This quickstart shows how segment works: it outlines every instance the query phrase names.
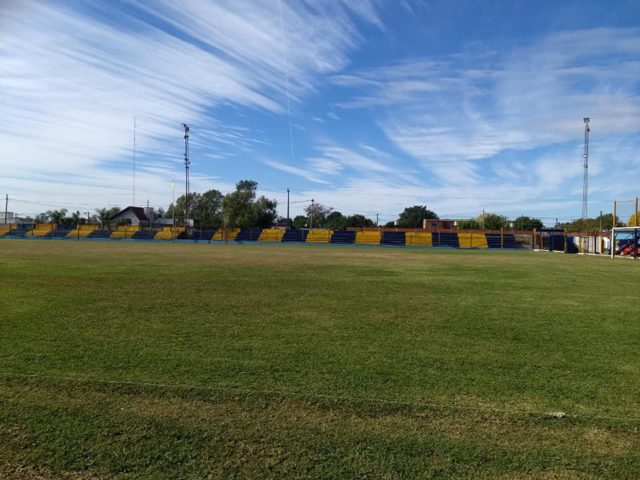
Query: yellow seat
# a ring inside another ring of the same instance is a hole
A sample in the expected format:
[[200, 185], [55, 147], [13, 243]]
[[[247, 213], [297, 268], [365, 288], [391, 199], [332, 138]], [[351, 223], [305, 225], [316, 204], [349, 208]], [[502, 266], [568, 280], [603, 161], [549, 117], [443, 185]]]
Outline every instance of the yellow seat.
[[356, 239], [354, 243], [364, 245], [379, 245], [381, 240], [381, 232], [377, 230], [373, 231], [360, 231], [356, 233]]
[[488, 248], [488, 245], [485, 234], [481, 232], [459, 232], [458, 237], [460, 248]]
[[45, 236], [55, 229], [55, 225], [51, 224], [37, 224], [34, 229], [27, 233], [28, 236], [34, 236], [38, 237]]
[[84, 238], [88, 236], [95, 230], [100, 228], [96, 225], [87, 224], [83, 225], [80, 225], [75, 229], [71, 231], [67, 234], [67, 238], [77, 237]]
[[332, 230], [322, 229], [318, 229], [314, 230], [309, 230], [306, 240], [307, 243], [329, 243], [333, 232]]
[[136, 226], [118, 226], [116, 230], [111, 233], [110, 238], [117, 239], [131, 239], [134, 233], [140, 230], [140, 227]]
[[230, 229], [217, 229], [211, 240], [218, 241], [232, 241], [236, 238], [240, 231], [240, 228], [234, 228]]
[[185, 231], [185, 227], [163, 227], [154, 237], [154, 239], [169, 240], [177, 238], [181, 233]]
[[432, 232], [405, 232], [405, 246], [433, 246], [432, 237]]
[[263, 229], [258, 239], [259, 242], [281, 242], [284, 235], [285, 231], [284, 229]]

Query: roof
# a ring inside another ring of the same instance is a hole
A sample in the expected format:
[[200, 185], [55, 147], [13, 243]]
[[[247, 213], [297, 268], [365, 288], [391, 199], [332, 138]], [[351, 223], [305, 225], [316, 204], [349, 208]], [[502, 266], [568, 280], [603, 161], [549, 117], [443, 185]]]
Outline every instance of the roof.
[[145, 213], [143, 208], [139, 207], [129, 206], [119, 212], [111, 217], [111, 221], [123, 215], [129, 211], [135, 215], [140, 221], [148, 221], [148, 218]]

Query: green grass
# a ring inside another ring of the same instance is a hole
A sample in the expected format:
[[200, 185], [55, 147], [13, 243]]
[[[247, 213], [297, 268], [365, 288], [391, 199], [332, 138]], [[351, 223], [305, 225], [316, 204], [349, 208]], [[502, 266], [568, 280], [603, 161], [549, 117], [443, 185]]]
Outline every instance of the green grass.
[[[636, 262], [545, 253], [259, 245], [198, 245], [97, 242], [0, 240], [0, 478], [450, 478], [636, 478], [640, 468], [640, 416], [638, 288], [640, 271]], [[554, 418], [548, 412], [566, 412], [564, 418]]]

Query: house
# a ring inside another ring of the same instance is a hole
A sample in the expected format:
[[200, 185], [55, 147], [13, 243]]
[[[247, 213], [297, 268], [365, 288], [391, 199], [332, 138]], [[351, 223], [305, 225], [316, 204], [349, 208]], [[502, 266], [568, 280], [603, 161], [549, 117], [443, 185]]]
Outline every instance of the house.
[[119, 212], [110, 218], [110, 223], [113, 225], [121, 225], [144, 226], [149, 226], [150, 222], [144, 208], [129, 206]]

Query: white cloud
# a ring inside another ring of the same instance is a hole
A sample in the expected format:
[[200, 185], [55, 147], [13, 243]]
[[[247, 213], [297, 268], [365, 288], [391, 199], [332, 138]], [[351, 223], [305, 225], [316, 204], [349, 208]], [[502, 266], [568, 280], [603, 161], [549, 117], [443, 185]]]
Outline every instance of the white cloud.
[[[0, 110], [0, 174], [15, 192], [40, 198], [52, 190], [38, 181], [13, 181], [18, 173], [24, 179], [46, 178], [49, 184], [64, 183], [67, 194], [79, 196], [89, 175], [104, 182], [112, 178], [111, 171], [131, 159], [133, 114], [137, 115], [139, 160], [156, 164], [179, 175], [182, 146], [181, 121], [193, 125], [192, 145], [194, 149], [204, 144], [248, 150], [267, 142], [266, 135], [217, 121], [216, 108], [234, 106], [279, 114], [284, 113], [286, 73], [290, 75], [290, 91], [294, 101], [302, 98], [325, 74], [337, 72], [348, 62], [349, 53], [363, 40], [355, 25], [355, 18], [381, 26], [375, 6], [369, 2], [328, 1], [321, 4], [281, 2], [286, 38], [282, 34], [278, 2], [240, 1], [222, 3], [192, 0], [180, 3], [160, 0], [153, 3], [132, 1], [119, 11], [116, 4], [93, 3], [84, 9], [27, 0], [19, 4], [1, 2], [2, 29], [0, 47]], [[158, 192], [158, 171], [141, 170], [137, 180], [141, 198]], [[127, 165], [110, 188], [115, 192], [130, 182]], [[285, 40], [288, 62], [284, 61]], [[81, 181], [74, 174], [84, 172]], [[117, 13], [117, 24], [110, 20]]]

